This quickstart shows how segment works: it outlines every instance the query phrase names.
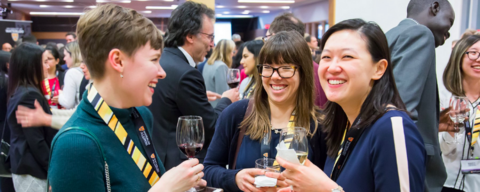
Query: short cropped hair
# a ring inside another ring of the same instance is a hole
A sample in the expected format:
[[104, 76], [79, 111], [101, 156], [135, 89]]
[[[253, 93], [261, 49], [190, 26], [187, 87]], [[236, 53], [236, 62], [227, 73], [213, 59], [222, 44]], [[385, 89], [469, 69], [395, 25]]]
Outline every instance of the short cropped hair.
[[446, 0], [410, 0], [410, 1], [407, 7], [407, 17], [409, 17], [419, 13], [423, 11], [431, 5], [432, 3], [437, 2], [441, 5], [443, 5], [447, 2], [449, 2]]
[[309, 35], [305, 37], [306, 42], [309, 42], [310, 43], [312, 39], [312, 37], [313, 36]]
[[277, 16], [271, 24], [269, 30], [271, 34], [274, 34], [283, 31], [297, 31], [302, 37], [305, 33], [305, 26], [303, 22], [292, 14], [293, 13], [284, 13], [281, 15]]
[[23, 37], [23, 42], [26, 42], [36, 44], [37, 42], [37, 40], [35, 36], [31, 35], [28, 35]]
[[69, 32], [65, 35], [67, 36], [71, 35], [74, 39], [77, 37], [75, 32]]
[[105, 72], [105, 63], [111, 50], [117, 48], [124, 52], [130, 57], [141, 47], [149, 43], [152, 48], [156, 50], [162, 49], [163, 41], [160, 31], [151, 20], [134, 10], [111, 4], [105, 4], [86, 12], [78, 21], [76, 34], [77, 32], [79, 46], [83, 57], [83, 61], [87, 66], [92, 78], [102, 78]]
[[203, 4], [190, 1], [186, 1], [186, 2], [177, 7], [172, 13], [168, 23], [167, 32], [165, 39], [165, 47], [174, 47], [183, 46], [187, 35], [196, 35], [200, 33], [202, 29], [203, 23], [203, 17], [204, 15], [211, 19], [215, 19], [215, 15], [214, 11]]

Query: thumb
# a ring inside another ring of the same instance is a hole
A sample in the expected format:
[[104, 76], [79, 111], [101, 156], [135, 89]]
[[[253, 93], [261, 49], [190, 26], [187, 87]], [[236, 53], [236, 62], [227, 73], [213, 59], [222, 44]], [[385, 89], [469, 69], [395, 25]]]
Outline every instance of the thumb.
[[309, 159], [306, 159], [304, 163], [304, 166], [309, 167], [316, 167], [316, 165], [312, 163]]
[[35, 100], [35, 101], [34, 105], [36, 109], [42, 109], [42, 107], [39, 103], [38, 100]]

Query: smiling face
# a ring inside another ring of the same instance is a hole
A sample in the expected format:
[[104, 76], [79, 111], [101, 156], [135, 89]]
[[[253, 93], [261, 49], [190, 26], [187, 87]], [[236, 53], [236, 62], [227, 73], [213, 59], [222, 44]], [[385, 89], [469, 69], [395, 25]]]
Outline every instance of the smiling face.
[[[467, 49], [467, 53], [468, 51], [470, 55], [464, 54], [462, 67], [463, 75], [467, 78], [480, 80], [480, 58], [478, 58], [478, 56], [480, 53], [480, 41], [471, 46], [471, 47]], [[475, 58], [476, 55], [477, 57], [476, 59], [472, 60], [471, 58]]]
[[254, 54], [248, 51], [248, 50], [246, 47], [243, 49], [243, 53], [242, 58], [240, 62], [241, 66], [242, 64], [245, 70], [245, 73], [248, 75], [252, 75], [256, 67], [255, 64], [256, 64]]
[[373, 61], [367, 46], [366, 42], [359, 32], [351, 30], [342, 30], [332, 34], [328, 39], [323, 50], [319, 67], [318, 72], [321, 84], [329, 101], [340, 104], [342, 106], [354, 103], [361, 104], [371, 91], [374, 81], [382, 77], [384, 70], [379, 73], [377, 68], [378, 64]]
[[66, 38], [66, 42], [69, 43], [76, 40], [75, 39], [72, 35], [67, 35]]
[[453, 9], [451, 5], [448, 2], [441, 6], [439, 11], [437, 15], [430, 20], [428, 24], [427, 22], [427, 27], [431, 30], [434, 36], [435, 42], [435, 47], [437, 47], [444, 44], [446, 40], [450, 37], [450, 35], [449, 31], [453, 24], [455, 19], [455, 14]]
[[[278, 71], [275, 71], [271, 77], [262, 77], [262, 81], [263, 87], [268, 96], [269, 101], [272, 103], [295, 103], [297, 96], [297, 92], [299, 88], [300, 80], [300, 75], [297, 68], [295, 71], [294, 76], [289, 78], [283, 78], [279, 76]], [[286, 76], [282, 71], [287, 71], [292, 70], [292, 67], [297, 67], [293, 64], [264, 64], [262, 75], [267, 76], [272, 73], [267, 74], [265, 71], [266, 67], [271, 68], [278, 68], [282, 72], [282, 76]]]
[[139, 48], [132, 56], [127, 58], [122, 61], [124, 65], [122, 83], [120, 89], [122, 89], [122, 92], [126, 94], [134, 106], [149, 106], [152, 101], [152, 96], [157, 83], [159, 79], [163, 79], [166, 75], [159, 63], [160, 56], [161, 54], [161, 50], [156, 50], [152, 48], [148, 42], [146, 45]]
[[207, 54], [214, 46], [213, 36], [214, 32], [214, 24], [213, 20], [204, 15], [203, 18], [202, 24], [202, 28], [199, 34], [195, 35], [192, 36], [194, 49], [192, 55], [191, 55], [194, 61], [198, 63], [198, 62], [202, 62]]

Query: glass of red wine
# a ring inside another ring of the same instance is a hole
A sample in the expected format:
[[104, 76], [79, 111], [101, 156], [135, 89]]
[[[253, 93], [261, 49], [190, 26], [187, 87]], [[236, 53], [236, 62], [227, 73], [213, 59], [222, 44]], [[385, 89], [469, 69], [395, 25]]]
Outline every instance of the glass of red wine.
[[227, 72], [227, 83], [229, 86], [229, 87], [233, 89], [234, 88], [238, 87], [238, 86], [240, 82], [240, 70], [238, 69], [233, 69], [229, 68]]
[[198, 116], [180, 116], [178, 120], [176, 132], [176, 139], [177, 145], [182, 152], [190, 159], [194, 158], [197, 153], [202, 150], [204, 142], [204, 127], [202, 117]]

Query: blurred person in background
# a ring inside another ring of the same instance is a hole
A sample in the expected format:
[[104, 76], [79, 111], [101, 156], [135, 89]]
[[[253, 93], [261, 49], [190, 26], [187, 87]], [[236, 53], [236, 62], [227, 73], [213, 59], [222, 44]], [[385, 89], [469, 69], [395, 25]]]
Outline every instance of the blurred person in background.
[[316, 37], [309, 35], [308, 34], [305, 38], [306, 41], [309, 47], [313, 57], [314, 56], [315, 56], [316, 49], [317, 51], [318, 49], [318, 42]]
[[46, 78], [49, 65], [42, 62], [42, 57], [43, 51], [39, 46], [29, 43], [23, 43], [13, 51], [11, 61], [11, 66], [9, 69], [9, 80], [8, 93], [9, 99], [7, 113], [8, 126], [11, 130], [10, 157], [13, 183], [17, 192], [42, 192], [47, 191], [47, 175], [49, 164], [50, 145], [57, 131], [49, 127], [43, 126], [35, 127], [27, 129], [23, 129], [15, 115], [18, 106], [23, 105], [34, 109], [35, 103], [39, 103], [42, 110], [46, 113], [50, 113], [50, 107], [42, 92], [42, 81]]
[[59, 80], [65, 77], [65, 73], [59, 64], [59, 53], [55, 47], [48, 46], [44, 51], [42, 56], [42, 60], [44, 64], [49, 65], [49, 69], [47, 70], [47, 74], [46, 78], [42, 82], [42, 89], [46, 99], [48, 100], [49, 105], [53, 108], [61, 109], [61, 105], [59, 105], [58, 100], [58, 96], [60, 92], [62, 85]]
[[[216, 93], [222, 93], [230, 89], [227, 83], [227, 76], [228, 70], [232, 64], [232, 58], [234, 54], [235, 44], [232, 40], [226, 39], [221, 39], [218, 43], [213, 50], [211, 57], [208, 60], [206, 65], [205, 65], [202, 73], [207, 91], [210, 91]], [[211, 106], [215, 108], [219, 101], [215, 100], [216, 101], [210, 101]]]
[[[7, 109], [7, 105], [8, 97], [7, 99], [8, 85], [8, 71], [11, 54], [10, 52], [0, 51], [0, 135], [2, 132], [1, 138], [8, 143], [10, 143], [10, 131], [9, 127], [5, 125], [5, 121]], [[0, 178], [0, 191], [9, 192], [15, 192], [12, 179], [4, 177], [5, 178]]]
[[12, 47], [10, 43], [7, 42], [3, 44], [2, 47], [2, 51], [9, 52], [12, 50]]
[[242, 52], [242, 58], [240, 62], [244, 69], [245, 73], [248, 77], [244, 79], [241, 83], [239, 87], [240, 99], [248, 99], [252, 96], [255, 89], [255, 85], [258, 77], [260, 78], [258, 71], [258, 64], [259, 66], [258, 57], [264, 44], [263, 40], [255, 40], [253, 41], [249, 41], [245, 43]]
[[71, 42], [76, 41], [76, 33], [74, 32], [68, 32], [65, 37], [67, 44]]
[[79, 65], [82, 63], [82, 58], [78, 42], [74, 41], [66, 45], [64, 52], [64, 59], [69, 69], [65, 75], [65, 80], [63, 90], [60, 94], [58, 99], [60, 104], [67, 109], [73, 109], [79, 104], [80, 100], [80, 85], [84, 75]]
[[242, 41], [241, 36], [238, 34], [233, 34], [232, 36], [232, 40], [235, 42], [237, 42]]

